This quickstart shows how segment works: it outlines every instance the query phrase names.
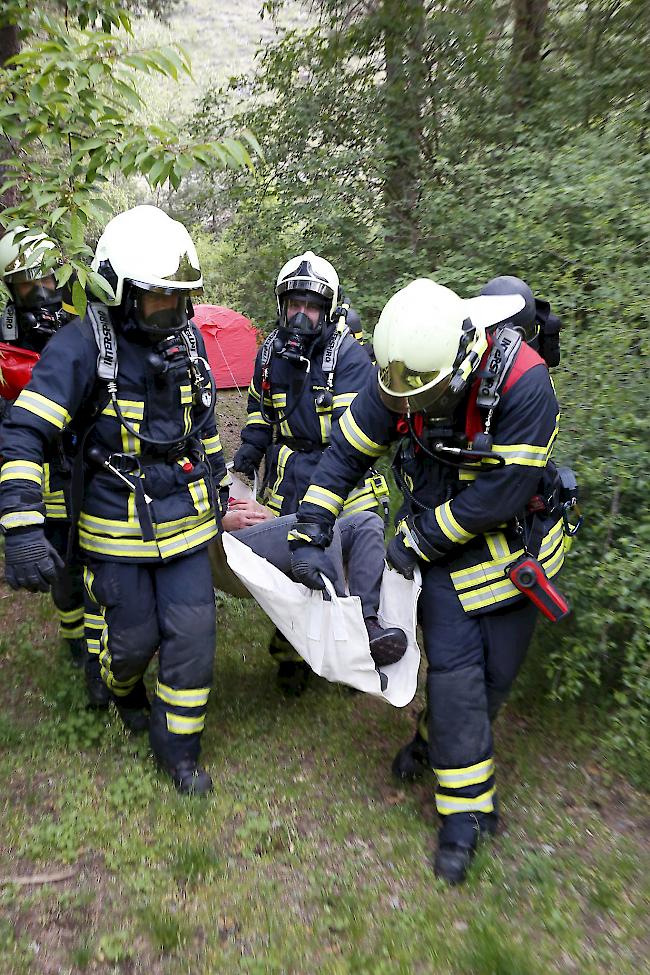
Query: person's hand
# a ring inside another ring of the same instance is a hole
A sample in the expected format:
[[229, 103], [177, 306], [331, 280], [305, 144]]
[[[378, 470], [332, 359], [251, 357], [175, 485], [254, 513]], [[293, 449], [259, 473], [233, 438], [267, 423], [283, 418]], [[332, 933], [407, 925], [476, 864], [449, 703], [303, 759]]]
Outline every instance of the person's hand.
[[254, 500], [237, 500], [233, 499], [229, 502], [228, 511], [222, 516], [222, 526], [225, 531], [233, 532], [241, 529], [247, 528], [275, 517], [268, 509]]
[[417, 553], [405, 544], [405, 537], [399, 530], [390, 541], [387, 548], [386, 556], [386, 560], [390, 566], [396, 570], [407, 579], [412, 580], [414, 575], [414, 570], [419, 563], [419, 559]]
[[329, 555], [326, 550], [319, 546], [307, 543], [293, 548], [291, 552], [291, 572], [294, 579], [311, 589], [318, 590], [325, 590], [325, 585], [322, 576], [326, 576], [333, 584], [336, 578], [336, 571]]
[[30, 591], [49, 591], [51, 584], [65, 564], [51, 544], [46, 539], [42, 528], [22, 528], [7, 532], [5, 539], [5, 579], [12, 589], [26, 588]]
[[233, 460], [233, 467], [235, 471], [243, 474], [248, 477], [253, 478], [259, 466], [264, 455], [264, 451], [250, 444], [243, 443], [237, 451]]

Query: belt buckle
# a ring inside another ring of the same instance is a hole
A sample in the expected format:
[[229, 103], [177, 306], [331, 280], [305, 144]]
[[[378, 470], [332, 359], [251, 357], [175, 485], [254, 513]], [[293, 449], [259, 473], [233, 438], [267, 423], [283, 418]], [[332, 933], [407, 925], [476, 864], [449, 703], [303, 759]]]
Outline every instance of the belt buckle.
[[121, 452], [115, 452], [110, 455], [109, 460], [110, 464], [122, 473], [138, 473], [140, 470], [140, 463], [138, 459], [135, 455]]

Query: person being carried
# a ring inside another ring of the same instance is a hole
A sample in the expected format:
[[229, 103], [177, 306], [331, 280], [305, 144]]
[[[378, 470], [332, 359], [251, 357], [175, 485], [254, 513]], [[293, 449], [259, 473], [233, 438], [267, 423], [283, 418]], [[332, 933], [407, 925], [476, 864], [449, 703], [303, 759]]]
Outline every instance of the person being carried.
[[[339, 306], [339, 277], [331, 263], [310, 251], [289, 260], [279, 272], [275, 290], [279, 324], [259, 349], [249, 390], [247, 423], [241, 432], [242, 443], [234, 458], [234, 470], [252, 478], [264, 458], [265, 472], [262, 495], [272, 512], [282, 516], [295, 513], [342, 413], [346, 410], [374, 368], [366, 350], [351, 335], [345, 317], [351, 311], [346, 300]], [[341, 528], [348, 554], [347, 568], [350, 593], [360, 597], [365, 610], [374, 604], [374, 596], [369, 596], [383, 565], [383, 556], [367, 565], [362, 553], [363, 537], [376, 537], [383, 529], [382, 518], [375, 512], [388, 510], [388, 489], [384, 478], [374, 471], [350, 488], [343, 511], [348, 524]], [[302, 694], [311, 670], [277, 629], [268, 648], [279, 664], [278, 681], [285, 694]], [[380, 627], [375, 610], [365, 617], [372, 652], [384, 656], [390, 652], [397, 661], [406, 650], [406, 640]]]

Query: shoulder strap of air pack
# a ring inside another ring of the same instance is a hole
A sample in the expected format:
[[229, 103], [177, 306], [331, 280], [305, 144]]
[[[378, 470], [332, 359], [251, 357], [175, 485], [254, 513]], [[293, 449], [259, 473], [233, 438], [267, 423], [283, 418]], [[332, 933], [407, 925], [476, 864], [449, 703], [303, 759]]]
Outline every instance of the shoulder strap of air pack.
[[523, 339], [520, 333], [514, 329], [506, 326], [493, 333], [491, 347], [485, 365], [479, 375], [479, 385], [476, 402], [479, 409], [494, 410], [498, 404], [505, 381], [521, 347]]
[[343, 325], [339, 324], [330, 337], [324, 349], [322, 363], [322, 369], [324, 374], [333, 379], [341, 347], [346, 336], [350, 334], [347, 324]]
[[11, 302], [6, 305], [3, 311], [0, 320], [0, 339], [5, 342], [12, 342], [18, 340], [17, 315], [15, 305]]
[[190, 324], [181, 332], [181, 338], [191, 361], [196, 361], [199, 357], [197, 340], [194, 330]]
[[117, 338], [108, 307], [100, 303], [87, 303], [87, 316], [90, 321], [98, 348], [97, 373], [98, 378], [107, 382], [112, 382], [116, 380], [118, 368], [117, 347]]

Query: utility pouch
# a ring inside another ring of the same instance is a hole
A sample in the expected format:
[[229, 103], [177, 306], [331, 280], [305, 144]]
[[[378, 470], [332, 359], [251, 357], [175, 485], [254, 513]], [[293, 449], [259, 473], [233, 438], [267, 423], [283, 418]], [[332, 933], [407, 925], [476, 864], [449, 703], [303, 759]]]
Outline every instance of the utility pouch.
[[538, 560], [528, 554], [524, 553], [506, 569], [506, 575], [518, 590], [533, 602], [544, 615], [552, 622], [559, 622], [570, 615], [571, 609], [567, 601], [548, 578], [544, 569]]

